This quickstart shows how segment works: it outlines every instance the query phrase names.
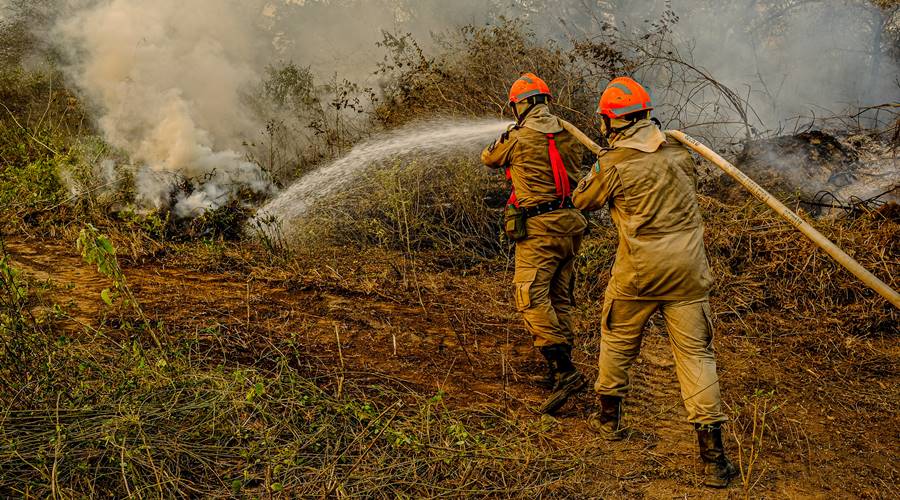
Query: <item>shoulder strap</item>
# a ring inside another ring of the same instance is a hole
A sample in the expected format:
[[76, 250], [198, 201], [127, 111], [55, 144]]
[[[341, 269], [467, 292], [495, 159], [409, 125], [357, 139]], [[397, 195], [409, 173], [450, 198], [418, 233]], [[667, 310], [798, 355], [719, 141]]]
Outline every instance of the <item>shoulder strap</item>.
[[[546, 134], [548, 141], [548, 151], [556, 189], [556, 194], [563, 204], [571, 196], [571, 188], [568, 174], [555, 142], [555, 135], [551, 133]], [[520, 206], [513, 187], [506, 205]], [[507, 179], [512, 181], [511, 171], [508, 167], [505, 172]]]
[[554, 133], [547, 134], [548, 142], [548, 150], [556, 188], [556, 194], [559, 199], [564, 201], [571, 196], [571, 189], [568, 174], [555, 142]]
[[[519, 203], [516, 195], [514, 185], [511, 188], [511, 193], [506, 205], [512, 205], [518, 208], [519, 207]], [[512, 183], [511, 169], [508, 167], [505, 171], [506, 178]]]

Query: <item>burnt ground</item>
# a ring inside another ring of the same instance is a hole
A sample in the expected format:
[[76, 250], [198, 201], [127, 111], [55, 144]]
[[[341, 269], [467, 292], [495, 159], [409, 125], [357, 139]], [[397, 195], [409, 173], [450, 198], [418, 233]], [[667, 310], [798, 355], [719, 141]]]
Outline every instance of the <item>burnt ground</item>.
[[[437, 259], [414, 262], [387, 251], [336, 249], [274, 265], [261, 263], [252, 251], [237, 246], [211, 249], [195, 244], [179, 250], [166, 250], [149, 257], [121, 257], [124, 273], [148, 317], [164, 322], [168, 334], [192, 338], [227, 362], [265, 362], [268, 353], [294, 351], [298, 370], [406, 385], [425, 395], [444, 390], [448, 404], [470, 409], [494, 408], [522, 421], [541, 418], [530, 411], [546, 394], [534, 382], [544, 373], [542, 365], [509, 301], [510, 271], [497, 270], [499, 266], [456, 268]], [[697, 486], [694, 431], [685, 422], [668, 341], [657, 320], [645, 336], [642, 353], [634, 369], [635, 388], [626, 409], [628, 423], [636, 429], [629, 440], [611, 444], [596, 438], [586, 427], [586, 417], [597, 408], [597, 397], [589, 391], [567, 404], [547, 431], [562, 456], [578, 457], [588, 474], [575, 475], [587, 497], [730, 497], [821, 498], [848, 497], [893, 498], [900, 496], [900, 370], [900, 346], [895, 335], [846, 335], [838, 322], [785, 309], [774, 324], [769, 317], [737, 312], [727, 298], [713, 296], [713, 307], [719, 316], [717, 346], [724, 399], [736, 423], [728, 428], [727, 451], [747, 469], [750, 457], [757, 452], [745, 484], [739, 478], [728, 490], [717, 492]], [[73, 244], [21, 234], [6, 241], [13, 264], [35, 279], [52, 282], [54, 298], [69, 315], [59, 326], [76, 336], [85, 326], [109, 321], [98, 293], [109, 283], [81, 260]], [[580, 307], [582, 333], [575, 359], [591, 380], [595, 379], [597, 296]], [[764, 429], [761, 443], [751, 438], [753, 423]], [[830, 324], [835, 325], [830, 335], [820, 334]]]

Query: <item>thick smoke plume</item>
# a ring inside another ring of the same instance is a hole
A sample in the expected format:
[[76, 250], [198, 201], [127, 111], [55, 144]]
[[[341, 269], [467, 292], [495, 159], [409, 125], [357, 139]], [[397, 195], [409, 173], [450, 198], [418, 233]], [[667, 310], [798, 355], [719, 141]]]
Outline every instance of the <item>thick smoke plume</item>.
[[241, 102], [242, 90], [256, 82], [258, 71], [251, 65], [259, 39], [251, 22], [259, 13], [245, 2], [210, 0], [160, 0], [152, 2], [137, 0], [113, 0], [77, 10], [58, 25], [54, 34], [67, 42], [74, 64], [69, 68], [83, 94], [100, 115], [98, 123], [107, 141], [129, 153], [136, 167], [135, 179], [139, 205], [159, 209], [169, 207], [176, 183], [190, 182], [193, 188], [175, 194], [174, 212], [179, 216], [193, 216], [226, 203], [242, 190], [264, 193], [270, 190], [270, 183], [257, 165], [244, 160], [237, 150], [243, 138], [258, 128]]
[[[140, 0], [69, 0], [68, 10], [48, 36], [68, 55], [70, 76], [98, 116], [99, 127], [108, 143], [127, 152], [134, 163], [137, 203], [145, 208], [162, 209], [172, 207], [177, 216], [194, 216], [227, 203], [244, 191], [265, 194], [273, 187], [260, 167], [242, 157], [241, 144], [257, 138], [266, 125], [247, 103], [246, 93], [258, 87], [266, 65], [291, 60], [310, 67], [323, 80], [339, 72], [342, 78], [370, 79], [375, 65], [369, 56], [382, 30], [414, 25], [417, 32], [426, 36], [430, 27], [445, 29], [450, 23], [475, 21], [452, 16], [456, 13], [475, 12], [478, 2], [468, 1], [451, 8], [432, 0], [415, 5], [386, 0], [367, 2], [348, 1], [326, 2], [243, 0], [160, 0], [151, 2]], [[187, 190], [175, 189], [186, 182], [192, 186]]]

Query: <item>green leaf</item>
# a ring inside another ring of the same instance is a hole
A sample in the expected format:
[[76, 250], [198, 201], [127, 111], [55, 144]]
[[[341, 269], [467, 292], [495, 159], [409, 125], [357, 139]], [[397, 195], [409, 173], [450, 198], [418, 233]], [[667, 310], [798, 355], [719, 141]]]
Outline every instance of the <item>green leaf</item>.
[[112, 299], [110, 295], [110, 288], [106, 288], [101, 291], [101, 297], [104, 302], [109, 306], [113, 305]]
[[283, 490], [283, 485], [280, 483], [276, 482], [271, 484], [271, 490], [274, 492], [279, 492]]
[[97, 240], [101, 247], [106, 253], [111, 254], [116, 253], [113, 246], [107, 237], [102, 235], [97, 238]]

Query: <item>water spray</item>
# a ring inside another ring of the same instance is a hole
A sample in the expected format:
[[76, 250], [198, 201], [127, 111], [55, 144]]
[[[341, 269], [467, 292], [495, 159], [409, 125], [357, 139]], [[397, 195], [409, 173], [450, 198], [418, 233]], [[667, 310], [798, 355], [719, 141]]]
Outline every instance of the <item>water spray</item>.
[[[869, 271], [799, 216], [765, 190], [740, 170], [715, 152], [692, 137], [678, 130], [666, 130], [666, 135], [678, 141], [716, 165], [803, 234], [842, 266], [900, 310], [900, 294]], [[605, 154], [603, 149], [572, 124], [561, 120], [563, 127], [590, 150], [599, 156]]]
[[318, 201], [346, 187], [372, 166], [384, 161], [402, 157], [414, 153], [432, 153], [480, 147], [498, 135], [510, 125], [508, 121], [492, 120], [469, 120], [453, 123], [443, 120], [410, 125], [376, 137], [356, 146], [347, 154], [303, 176], [286, 190], [260, 209], [253, 221], [263, 221], [273, 216], [286, 225], [301, 217]]

